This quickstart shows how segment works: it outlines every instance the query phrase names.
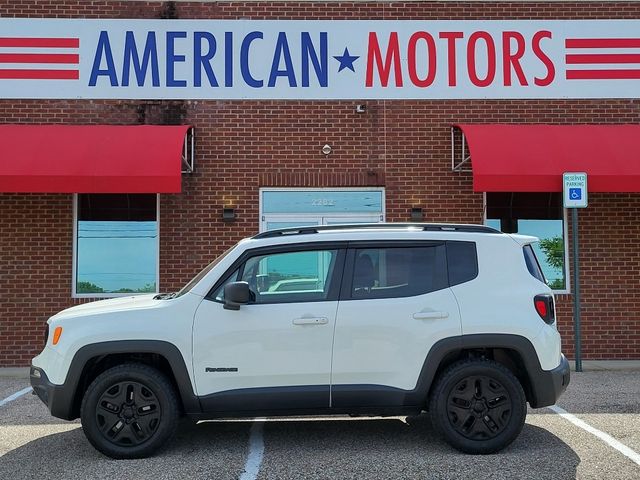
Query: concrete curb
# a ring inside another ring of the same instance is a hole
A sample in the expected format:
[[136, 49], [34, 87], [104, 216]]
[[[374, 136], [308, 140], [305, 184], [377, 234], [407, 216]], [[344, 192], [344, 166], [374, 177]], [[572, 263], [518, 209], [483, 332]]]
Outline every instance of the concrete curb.
[[[596, 371], [640, 371], [640, 360], [583, 360], [583, 372]], [[571, 370], [575, 372], [575, 361], [570, 359]]]
[[29, 378], [30, 367], [0, 367], [0, 378]]

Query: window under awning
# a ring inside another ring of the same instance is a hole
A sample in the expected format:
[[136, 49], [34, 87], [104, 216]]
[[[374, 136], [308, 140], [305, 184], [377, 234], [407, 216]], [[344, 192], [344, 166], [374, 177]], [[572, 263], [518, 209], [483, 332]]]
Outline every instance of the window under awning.
[[[640, 192], [640, 125], [529, 125], [497, 124], [464, 124], [455, 126], [452, 132], [452, 169], [459, 171], [469, 167], [469, 159], [472, 165], [474, 191], [493, 192], [562, 192], [562, 173], [567, 172], [586, 172], [588, 176], [588, 187], [590, 192]], [[462, 132], [462, 139], [457, 141], [456, 128]]]
[[116, 126], [112, 125], [20, 125], [9, 124], [0, 126], [0, 192], [11, 193], [177, 193], [181, 191], [181, 171], [193, 171], [193, 131], [189, 125], [166, 126], [158, 125]]

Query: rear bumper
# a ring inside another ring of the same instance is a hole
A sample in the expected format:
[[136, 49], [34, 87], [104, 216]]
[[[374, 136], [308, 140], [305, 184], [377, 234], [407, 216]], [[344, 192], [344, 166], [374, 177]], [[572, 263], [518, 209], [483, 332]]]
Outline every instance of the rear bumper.
[[531, 374], [532, 397], [529, 402], [532, 408], [539, 408], [555, 404], [566, 389], [570, 382], [570, 368], [569, 363], [565, 356], [561, 354], [561, 361], [558, 367], [549, 371], [541, 370]]
[[30, 382], [34, 392], [49, 409], [53, 416], [66, 420], [72, 420], [78, 417], [73, 415], [73, 390], [64, 385], [58, 385], [51, 383], [43, 369], [36, 367], [32, 365], [30, 369]]

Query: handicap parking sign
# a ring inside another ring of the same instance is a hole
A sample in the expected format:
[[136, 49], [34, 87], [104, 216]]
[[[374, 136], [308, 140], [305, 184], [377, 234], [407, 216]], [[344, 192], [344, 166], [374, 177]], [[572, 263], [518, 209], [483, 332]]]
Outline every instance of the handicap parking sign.
[[585, 208], [587, 205], [587, 177], [586, 173], [580, 172], [567, 172], [563, 174], [563, 203], [565, 208]]
[[582, 189], [580, 188], [570, 188], [569, 191], [569, 198], [572, 200], [580, 200], [582, 196]]

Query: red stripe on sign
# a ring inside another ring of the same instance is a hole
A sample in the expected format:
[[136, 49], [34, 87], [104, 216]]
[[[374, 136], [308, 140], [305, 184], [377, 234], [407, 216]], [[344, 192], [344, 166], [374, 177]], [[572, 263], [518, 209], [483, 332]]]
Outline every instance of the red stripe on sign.
[[54, 48], [79, 48], [79, 38], [32, 38], [26, 37], [22, 38], [14, 37], [0, 37], [0, 47], [31, 47]]
[[608, 39], [565, 39], [565, 48], [635, 48], [640, 47], [640, 38], [610, 38]]
[[636, 63], [640, 63], [640, 54], [575, 54], [571, 55], [566, 55], [566, 64], [613, 64]]
[[79, 79], [79, 70], [45, 70], [23, 69], [0, 69], [0, 79], [50, 79], [73, 80]]
[[0, 53], [0, 63], [37, 63], [60, 64], [79, 64], [79, 54], [33, 54], [29, 53], [23, 54], [4, 54]]
[[631, 70], [566, 70], [566, 80], [578, 80], [582, 79], [593, 80], [608, 79], [612, 80], [619, 79], [640, 79], [640, 69], [635, 69]]

